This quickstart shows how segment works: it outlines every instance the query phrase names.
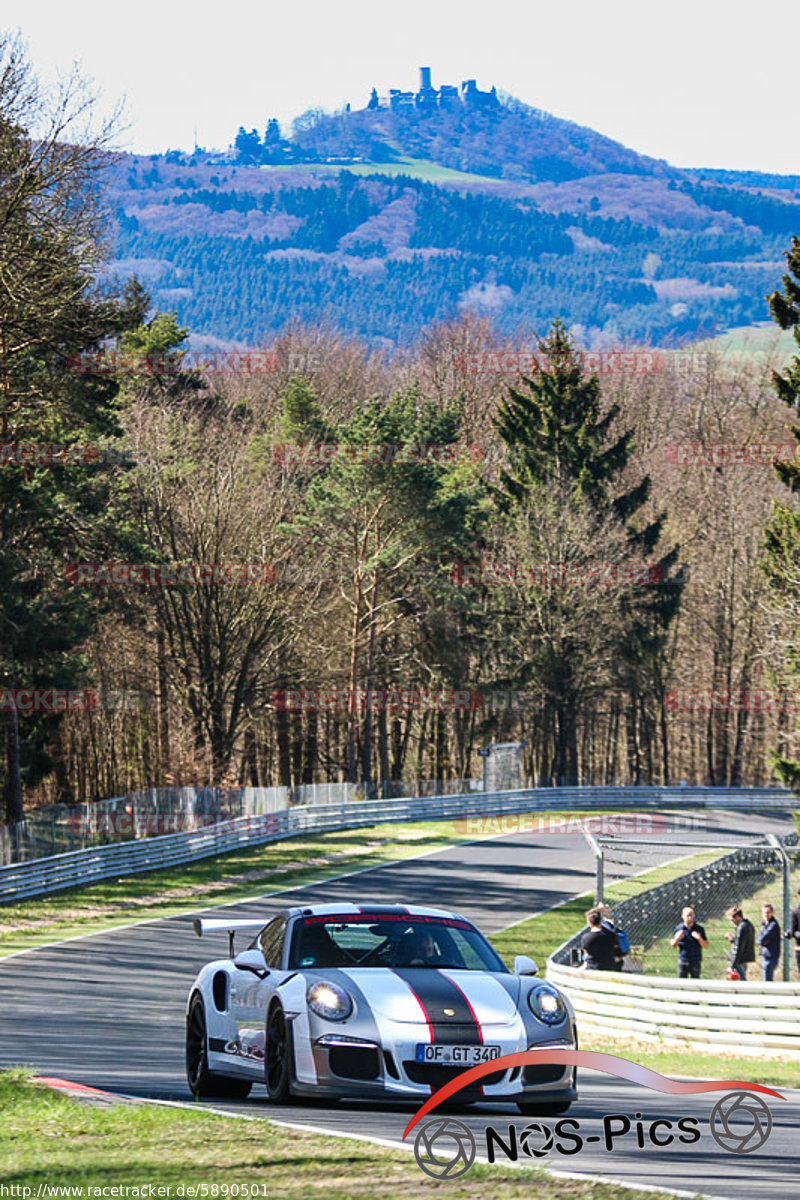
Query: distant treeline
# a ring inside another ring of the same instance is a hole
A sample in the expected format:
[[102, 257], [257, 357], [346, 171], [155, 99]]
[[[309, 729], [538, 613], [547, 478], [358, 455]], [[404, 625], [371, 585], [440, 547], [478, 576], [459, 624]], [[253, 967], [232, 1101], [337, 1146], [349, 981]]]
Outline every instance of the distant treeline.
[[[410, 177], [359, 177], [344, 171], [331, 182], [249, 192], [242, 188], [185, 187], [163, 200], [164, 224], [149, 206], [147, 227], [119, 208], [117, 252], [121, 258], [156, 259], [170, 265], [159, 278], [156, 299], [176, 309], [179, 319], [196, 331], [238, 341], [258, 342], [282, 329], [289, 314], [310, 322], [326, 309], [344, 332], [407, 345], [430, 319], [451, 319], [465, 309], [490, 311], [499, 330], [542, 329], [555, 311], [572, 324], [625, 339], [672, 341], [766, 318], [764, 295], [776, 272], [762, 262], [779, 256], [777, 235], [754, 228], [758, 219], [775, 232], [800, 208], [764, 197], [683, 183], [699, 204], [730, 204], [749, 228], [733, 239], [729, 232], [674, 230], [666, 238], [653, 226], [624, 217], [618, 220], [594, 212], [553, 214], [518, 199], [475, 192], [464, 194]], [[185, 205], [202, 206], [212, 215], [262, 213], [273, 222], [271, 236], [206, 232], [193, 207], [187, 233], [168, 224], [169, 211]], [[698, 281], [683, 294], [658, 290], [660, 278]], [[656, 249], [659, 263], [643, 278], [644, 258]], [[279, 252], [313, 251], [314, 259]], [[389, 207], [403, 199], [402, 216]], [[411, 253], [397, 256], [398, 241]], [[399, 227], [410, 212], [410, 228]]]

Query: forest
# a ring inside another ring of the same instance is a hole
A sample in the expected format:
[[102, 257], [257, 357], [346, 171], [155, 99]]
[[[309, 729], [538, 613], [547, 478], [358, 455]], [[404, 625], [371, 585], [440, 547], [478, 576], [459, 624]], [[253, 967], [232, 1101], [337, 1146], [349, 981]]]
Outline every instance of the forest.
[[[407, 781], [478, 776], [481, 748], [494, 741], [522, 740], [525, 776], [537, 784], [690, 782], [716, 785], [798, 781], [798, 431], [800, 359], [735, 358], [705, 346], [680, 362], [662, 354], [653, 369], [592, 372], [557, 302], [566, 278], [549, 259], [566, 235], [562, 217], [535, 211], [505, 215], [504, 199], [448, 193], [418, 182], [340, 179], [326, 188], [285, 186], [253, 207], [236, 189], [213, 200], [246, 216], [293, 218], [296, 238], [321, 254], [411, 191], [419, 208], [411, 242], [458, 244], [460, 253], [389, 261], [381, 286], [384, 308], [365, 277], [330, 265], [336, 290], [304, 259], [285, 257], [269, 281], [236, 258], [253, 250], [248, 238], [177, 242], [182, 272], [232, 283], [249, 344], [271, 348], [258, 369], [198, 369], [186, 357], [192, 331], [139, 280], [108, 275], [115, 221], [96, 182], [115, 167], [102, 146], [71, 141], [60, 123], [35, 141], [24, 131], [27, 75], [20, 65], [4, 73], [0, 101], [8, 136], [1, 143], [0, 252], [0, 407], [4, 453], [0, 472], [2, 785], [7, 819], [18, 820], [26, 806], [100, 799], [143, 787], [211, 783], [260, 785], [352, 780], [377, 796]], [[439, 320], [427, 286], [471, 287], [473, 261], [506, 236], [494, 286], [536, 289], [542, 331], [531, 363], [531, 333], [509, 332], [492, 314], [461, 311]], [[777, 326], [800, 327], [800, 240], [785, 238], [786, 268], [764, 283]], [[602, 284], [629, 336], [651, 293], [621, 273]], [[637, 226], [589, 214], [586, 235], [617, 236], [615, 265], [645, 236]], [[529, 364], [522, 373], [472, 372], [467, 365], [489, 350]], [[159, 256], [169, 235], [129, 228], [126, 249]], [[590, 321], [587, 257], [564, 255]], [[332, 318], [343, 308], [371, 316], [373, 337], [361, 336]], [[160, 206], [179, 213], [191, 203], [175, 195]], [[748, 453], [753, 445], [791, 448], [786, 454]], [[55, 704], [53, 696], [81, 694], [86, 702]]]
[[[109, 191], [116, 217], [115, 258], [126, 269], [148, 272], [155, 302], [173, 309], [195, 337], [208, 337], [239, 345], [254, 345], [284, 328], [287, 312], [305, 323], [331, 315], [338, 329], [375, 345], [407, 348], [430, 321], [455, 320], [464, 312], [489, 316], [500, 333], [519, 338], [533, 330], [543, 333], [557, 314], [587, 342], [635, 341], [674, 346], [722, 328], [765, 320], [766, 295], [780, 269], [780, 252], [800, 206], [755, 197], [745, 200], [732, 189], [661, 190], [659, 204], [677, 193], [701, 216], [668, 231], [654, 221], [607, 215], [590, 203], [573, 212], [551, 212], [529, 199], [477, 191], [462, 192], [407, 176], [363, 178], [343, 170], [327, 181], [239, 168], [234, 176], [172, 165], [155, 179], [140, 168], [129, 172], [120, 192], [119, 173]], [[741, 215], [724, 214], [731, 228], [716, 226], [713, 207], [727, 191], [735, 196]], [[750, 216], [762, 218], [769, 232], [745, 222]]]

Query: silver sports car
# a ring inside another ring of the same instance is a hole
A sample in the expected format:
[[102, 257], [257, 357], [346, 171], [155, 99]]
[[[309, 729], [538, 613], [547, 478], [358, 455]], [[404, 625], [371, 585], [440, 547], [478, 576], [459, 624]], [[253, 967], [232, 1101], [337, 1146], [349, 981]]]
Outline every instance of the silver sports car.
[[[516, 957], [513, 975], [475, 925], [456, 913], [414, 906], [331, 904], [286, 909], [269, 921], [197, 920], [197, 934], [228, 930], [230, 957], [206, 964], [191, 987], [187, 1007], [186, 1060], [189, 1086], [196, 1097], [245, 1097], [254, 1083], [264, 1083], [270, 1101], [286, 1104], [292, 1097], [325, 1098], [349, 1097], [421, 1101], [461, 1071], [504, 1055], [540, 1046], [576, 1047], [574, 1015], [567, 999], [556, 988], [535, 978], [537, 967], [528, 957]], [[459, 1100], [514, 1101], [524, 1114], [554, 1115], [565, 1111], [577, 1095], [573, 1069], [545, 1063], [502, 1070], [483, 1076], [481, 1083], [459, 1094]], [[248, 948], [234, 955], [235, 931], [244, 929], [256, 935]]]

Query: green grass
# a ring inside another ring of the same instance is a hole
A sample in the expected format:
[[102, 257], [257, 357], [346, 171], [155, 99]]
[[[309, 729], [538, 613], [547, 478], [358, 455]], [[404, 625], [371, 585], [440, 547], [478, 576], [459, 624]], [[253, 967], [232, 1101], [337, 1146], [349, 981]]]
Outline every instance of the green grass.
[[613, 1184], [551, 1178], [539, 1171], [475, 1164], [463, 1178], [449, 1183], [432, 1181], [418, 1168], [412, 1154], [355, 1140], [325, 1137], [295, 1129], [284, 1129], [266, 1120], [229, 1119], [206, 1112], [142, 1104], [101, 1107], [84, 1104], [32, 1082], [22, 1071], [0, 1072], [0, 1185], [31, 1188], [34, 1197], [39, 1186], [75, 1187], [74, 1196], [92, 1200], [88, 1188], [151, 1185], [171, 1189], [175, 1198], [180, 1186], [218, 1188], [217, 1196], [231, 1195], [227, 1189], [244, 1184], [270, 1200], [369, 1200], [419, 1197], [422, 1188], [437, 1196], [459, 1198], [501, 1195], [512, 1200], [526, 1200], [535, 1195], [546, 1195], [548, 1200], [632, 1200], [640, 1194]]
[[338, 164], [289, 164], [278, 166], [263, 166], [261, 170], [272, 171], [304, 171], [309, 173], [322, 172], [339, 172], [345, 170], [358, 176], [379, 175], [393, 176], [404, 175], [428, 182], [445, 182], [450, 181], [487, 183], [495, 178], [445, 167], [430, 160], [405, 156], [399, 156], [396, 161], [383, 163], [373, 162]]
[[[594, 893], [586, 892], [562, 905], [504, 930], [490, 938], [496, 949], [509, 965], [516, 954], [526, 954], [535, 959], [542, 969], [547, 958], [564, 942], [585, 926], [585, 912], [592, 905]], [[653, 869], [629, 879], [612, 884], [605, 889], [605, 901], [611, 906], [682, 875], [720, 856], [724, 851], [715, 850], [707, 853], [695, 854]]]
[[580, 1049], [610, 1053], [641, 1064], [668, 1076], [688, 1076], [694, 1078], [709, 1078], [757, 1082], [776, 1087], [800, 1087], [800, 1063], [776, 1060], [762, 1060], [752, 1057], [690, 1049], [649, 1047], [644, 1043], [626, 1038], [612, 1038], [586, 1034], [580, 1041]]
[[701, 352], [705, 349], [718, 350], [738, 358], [748, 359], [774, 353], [781, 359], [787, 360], [798, 351], [791, 330], [783, 331], [773, 322], [766, 321], [744, 326], [737, 326], [713, 338], [685, 347], [686, 352]]
[[[760, 1060], [751, 1057], [694, 1050], [648, 1048], [647, 1044], [624, 1036], [619, 1039], [593, 1035], [581, 1037], [581, 1049], [604, 1051], [640, 1063], [664, 1074], [748, 1080], [777, 1086], [800, 1087], [800, 1062]], [[516, 954], [527, 954], [536, 960], [543, 974], [547, 957], [585, 924], [585, 912], [592, 902], [593, 894], [588, 892], [562, 905], [494, 935], [489, 940], [509, 965]], [[703, 852], [606, 887], [606, 899], [610, 906], [695, 869], [719, 856], [726, 851]], [[726, 964], [728, 944], [720, 935], [733, 928], [723, 917], [716, 921], [703, 922], [710, 939], [718, 937], [725, 949], [719, 951]], [[749, 900], [746, 907], [754, 914], [759, 914], [761, 901], [759, 893]], [[677, 951], [669, 947], [670, 962], [674, 968]], [[707, 965], [716, 964], [716, 959], [711, 957]], [[704, 952], [704, 968], [709, 952]], [[776, 903], [773, 888], [772, 903]]]
[[452, 821], [377, 825], [355, 830], [342, 830], [311, 836], [300, 836], [203, 859], [191, 864], [108, 879], [90, 885], [13, 903], [0, 904], [0, 956], [56, 940], [142, 920], [175, 915], [323, 880], [338, 874], [392, 862], [456, 844], [464, 840]]
[[[320, 882], [334, 875], [376, 867], [476, 839], [461, 820], [377, 824], [357, 830], [342, 830], [316, 835], [295, 837], [204, 859], [191, 864], [114, 878], [17, 903], [0, 903], [0, 956], [57, 940], [116, 927], [135, 921], [171, 916], [250, 898], [272, 892]], [[597, 812], [554, 812], [546, 815], [559, 818], [603, 815]], [[507, 818], [517, 828], [538, 814], [524, 814]], [[489, 836], [508, 832], [501, 817]]]

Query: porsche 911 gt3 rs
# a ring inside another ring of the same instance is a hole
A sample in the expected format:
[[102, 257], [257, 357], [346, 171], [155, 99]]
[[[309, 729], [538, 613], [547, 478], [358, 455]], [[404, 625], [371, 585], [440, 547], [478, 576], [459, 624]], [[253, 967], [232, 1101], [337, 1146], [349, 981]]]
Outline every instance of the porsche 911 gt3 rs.
[[[206, 964], [192, 986], [187, 1003], [186, 1058], [188, 1084], [197, 1097], [245, 1098], [254, 1083], [264, 1083], [269, 1101], [286, 1104], [293, 1097], [422, 1100], [466, 1068], [515, 1052], [543, 1046], [576, 1047], [574, 1015], [568, 1000], [554, 986], [536, 979], [536, 964], [518, 955], [511, 973], [475, 925], [457, 913], [415, 906], [332, 904], [286, 909], [269, 921], [196, 920], [197, 934], [227, 930], [230, 957]], [[565, 1111], [577, 1096], [573, 1069], [544, 1063], [497, 1070], [459, 1094], [459, 1100], [514, 1101], [522, 1112], [554, 1115]], [[236, 931], [256, 933], [249, 947], [235, 955], [233, 941]]]

